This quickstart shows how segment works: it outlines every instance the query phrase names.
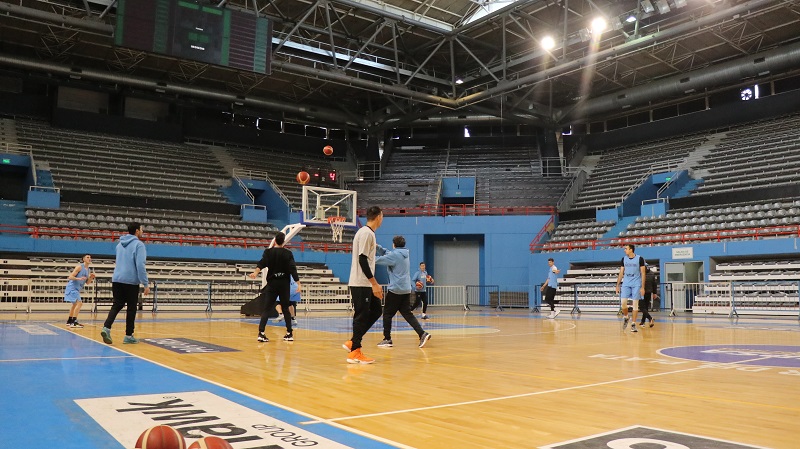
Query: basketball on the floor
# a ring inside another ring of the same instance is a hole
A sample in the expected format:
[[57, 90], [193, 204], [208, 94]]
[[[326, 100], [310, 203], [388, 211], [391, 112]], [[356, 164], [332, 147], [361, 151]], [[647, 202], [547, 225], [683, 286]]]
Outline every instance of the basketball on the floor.
[[422, 282], [421, 281], [417, 281], [416, 284], [416, 288], [418, 289], [422, 289], [424, 286]]
[[166, 425], [160, 425], [148, 429], [143, 432], [138, 439], [135, 446], [136, 449], [186, 449], [186, 443], [182, 435], [175, 429]]
[[323, 147], [323, 152], [326, 156], [330, 156], [333, 154], [334, 150], [332, 146], [328, 145], [327, 145]]
[[233, 449], [232, 445], [231, 445], [225, 440], [221, 438], [213, 436], [208, 436], [196, 441], [190, 445], [188, 449]]
[[308, 172], [304, 171], [300, 171], [297, 175], [296, 178], [298, 182], [299, 183], [303, 185], [307, 184], [310, 180], [310, 176]]

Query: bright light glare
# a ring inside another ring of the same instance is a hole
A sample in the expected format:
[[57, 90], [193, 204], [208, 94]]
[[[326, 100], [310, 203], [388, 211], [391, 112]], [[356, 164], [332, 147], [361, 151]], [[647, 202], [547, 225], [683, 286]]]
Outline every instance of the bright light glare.
[[598, 17], [591, 21], [591, 28], [594, 34], [595, 33], [601, 33], [606, 30], [607, 26], [607, 21], [602, 17]]
[[637, 21], [636, 17], [632, 15], [630, 15], [624, 20], [628, 23], [632, 23]]
[[541, 41], [541, 45], [543, 49], [547, 50], [551, 50], [555, 47], [555, 43], [554, 39], [550, 36], [545, 36]]
[[459, 78], [458, 77], [455, 81], [455, 85], [456, 84], [458, 85], [463, 84], [463, 80]]

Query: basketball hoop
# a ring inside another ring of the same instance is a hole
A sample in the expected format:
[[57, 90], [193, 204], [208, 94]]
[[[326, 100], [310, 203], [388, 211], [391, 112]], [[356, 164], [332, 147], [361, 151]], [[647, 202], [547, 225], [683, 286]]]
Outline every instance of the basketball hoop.
[[332, 216], [327, 218], [327, 223], [331, 226], [332, 232], [332, 241], [341, 243], [346, 217], [338, 216]]

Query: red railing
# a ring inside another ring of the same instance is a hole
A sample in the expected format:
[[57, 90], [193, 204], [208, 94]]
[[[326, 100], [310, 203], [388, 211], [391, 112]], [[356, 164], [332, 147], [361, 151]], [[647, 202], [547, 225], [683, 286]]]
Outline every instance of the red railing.
[[737, 239], [746, 239], [757, 240], [769, 237], [800, 237], [800, 225], [784, 225], [770, 227], [707, 231], [697, 231], [675, 234], [659, 234], [655, 235], [623, 237], [608, 239], [563, 241], [559, 242], [547, 242], [543, 244], [531, 244], [531, 252], [542, 251], [567, 250], [598, 249], [616, 248], [628, 243], [639, 245], [676, 244], [719, 242]]
[[[83, 240], [88, 239], [101, 239], [105, 241], [117, 241], [125, 232], [106, 230], [91, 230], [75, 228], [32, 226], [17, 226], [0, 224], [0, 234], [28, 236], [33, 238], [50, 237], [59, 237], [63, 239]], [[270, 243], [272, 239], [262, 239], [231, 237], [225, 237], [205, 235], [166, 234], [146, 232], [141, 240], [147, 243], [177, 245], [205, 245], [213, 247], [225, 245], [231, 245], [246, 248], [266, 248]], [[344, 243], [310, 242], [303, 241], [287, 243], [286, 247], [303, 251], [342, 252], [351, 250], [351, 245]]]
[[[552, 206], [492, 206], [488, 204], [423, 204], [414, 207], [382, 208], [384, 216], [489, 216], [524, 215], [535, 215], [554, 214], [556, 209]], [[362, 217], [366, 215], [366, 209], [358, 209], [358, 215]]]
[[531, 253], [534, 252], [534, 246], [539, 245], [545, 234], [553, 230], [555, 226], [555, 220], [556, 216], [554, 212], [546, 223], [539, 232], [534, 238], [530, 244]]

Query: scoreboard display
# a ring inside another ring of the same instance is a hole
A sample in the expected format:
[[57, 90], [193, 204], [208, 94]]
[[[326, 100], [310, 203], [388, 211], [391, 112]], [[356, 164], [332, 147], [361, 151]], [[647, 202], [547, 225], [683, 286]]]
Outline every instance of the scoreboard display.
[[190, 0], [118, 0], [115, 44], [119, 46], [250, 71], [263, 74], [270, 74], [270, 65], [272, 24], [268, 19], [241, 11], [217, 7]]

